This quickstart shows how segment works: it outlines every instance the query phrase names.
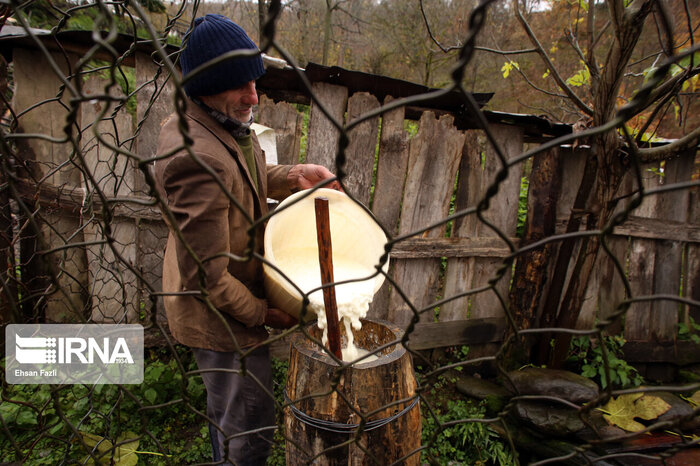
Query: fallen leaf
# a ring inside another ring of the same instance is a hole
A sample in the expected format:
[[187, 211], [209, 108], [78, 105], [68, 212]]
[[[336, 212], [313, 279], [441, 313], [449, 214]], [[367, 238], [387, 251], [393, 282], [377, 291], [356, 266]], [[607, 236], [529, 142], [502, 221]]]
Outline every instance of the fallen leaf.
[[671, 406], [659, 397], [639, 393], [634, 394], [622, 395], [617, 398], [611, 398], [609, 402], [599, 409], [604, 413], [603, 416], [609, 424], [617, 426], [629, 432], [638, 432], [645, 429], [644, 425], [636, 421], [635, 418], [639, 418], [645, 420], [650, 420], [655, 419], [669, 410]]

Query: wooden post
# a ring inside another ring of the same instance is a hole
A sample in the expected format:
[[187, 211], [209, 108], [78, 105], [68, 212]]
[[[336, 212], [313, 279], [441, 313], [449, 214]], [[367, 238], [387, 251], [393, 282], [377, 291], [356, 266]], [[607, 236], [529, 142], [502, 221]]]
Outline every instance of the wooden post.
[[338, 359], [342, 360], [342, 354], [340, 344], [340, 337], [337, 310], [337, 306], [334, 286], [326, 286], [334, 282], [333, 269], [331, 236], [328, 203], [328, 199], [320, 197], [315, 199], [315, 207], [317, 236], [322, 285], [324, 285], [323, 292], [326, 317], [329, 349]]

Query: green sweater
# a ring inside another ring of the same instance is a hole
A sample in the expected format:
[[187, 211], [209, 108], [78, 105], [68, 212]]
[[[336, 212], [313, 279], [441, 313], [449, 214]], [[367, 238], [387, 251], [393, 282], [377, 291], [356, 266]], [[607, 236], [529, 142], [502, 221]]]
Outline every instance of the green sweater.
[[240, 147], [253, 180], [255, 186], [256, 192], [258, 189], [258, 181], [257, 176], [256, 163], [253, 151], [252, 136], [250, 132], [248, 135], [235, 139]]

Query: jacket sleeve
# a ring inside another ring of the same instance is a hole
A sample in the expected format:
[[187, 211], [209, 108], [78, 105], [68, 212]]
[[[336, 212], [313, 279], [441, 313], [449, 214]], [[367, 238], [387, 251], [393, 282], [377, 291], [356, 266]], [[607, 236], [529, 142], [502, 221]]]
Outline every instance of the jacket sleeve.
[[267, 164], [267, 174], [268, 196], [273, 199], [281, 201], [292, 194], [287, 180], [287, 176], [292, 166], [290, 165], [279, 165]]
[[232, 207], [225, 191], [232, 182], [234, 176], [231, 170], [215, 158], [206, 154], [198, 153], [198, 157], [209, 167], [216, 177], [187, 154], [179, 154], [169, 161], [163, 172], [162, 185], [170, 208], [184, 241], [176, 241], [178, 267], [185, 291], [201, 290], [206, 293], [214, 306], [249, 327], [263, 324], [267, 311], [266, 302], [254, 296], [244, 284], [230, 274], [227, 267], [230, 259], [229, 229], [228, 212]]

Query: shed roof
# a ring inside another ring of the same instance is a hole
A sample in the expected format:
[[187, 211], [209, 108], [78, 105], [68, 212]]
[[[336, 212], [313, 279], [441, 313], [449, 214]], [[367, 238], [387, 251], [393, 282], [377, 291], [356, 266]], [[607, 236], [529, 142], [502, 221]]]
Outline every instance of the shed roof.
[[[329, 67], [309, 62], [303, 71], [290, 68], [267, 67], [267, 72], [258, 82], [259, 90], [273, 98], [308, 103], [311, 97], [299, 74], [303, 72], [309, 83], [322, 82], [346, 86], [350, 93], [367, 92], [376, 96], [379, 101], [390, 95], [396, 98], [407, 98], [438, 90], [404, 80], [346, 69], [335, 66]], [[95, 44], [92, 31], [79, 30], [61, 31], [55, 34], [47, 30], [33, 29], [27, 30], [20, 26], [5, 25], [0, 31], [0, 51], [9, 62], [12, 58], [12, 51], [15, 47], [36, 48], [38, 42], [50, 50], [62, 50], [79, 53], [84, 53]], [[418, 118], [423, 111], [428, 110], [454, 115], [456, 124], [461, 129], [479, 128], [479, 124], [462, 94], [458, 91], [442, 92], [433, 98], [408, 105], [406, 114], [407, 118]], [[482, 111], [488, 122], [522, 127], [528, 140], [540, 140], [567, 134], [572, 131], [570, 125], [554, 123], [547, 119], [538, 116], [489, 111]], [[134, 50], [149, 54], [156, 52], [152, 40], [142, 39], [126, 34], [118, 34], [110, 45], [120, 54], [126, 54], [122, 63], [133, 66]], [[471, 96], [480, 108], [487, 104], [494, 93], [472, 93]], [[166, 43], [163, 49], [173, 58], [180, 48]], [[110, 55], [105, 52], [96, 54], [96, 58], [111, 59]]]

